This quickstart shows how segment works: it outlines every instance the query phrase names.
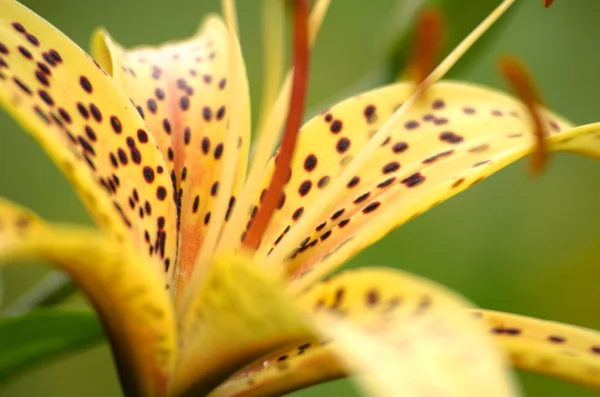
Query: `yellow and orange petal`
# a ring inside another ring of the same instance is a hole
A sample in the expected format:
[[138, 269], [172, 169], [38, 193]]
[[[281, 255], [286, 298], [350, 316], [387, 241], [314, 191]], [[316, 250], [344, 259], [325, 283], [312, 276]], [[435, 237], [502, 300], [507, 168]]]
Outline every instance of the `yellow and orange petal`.
[[0, 103], [44, 148], [73, 184], [91, 214], [101, 228], [117, 235], [124, 241], [130, 241], [154, 266], [157, 271], [172, 271], [176, 253], [176, 208], [167, 167], [153, 137], [129, 99], [113, 84], [113, 80], [84, 52], [54, 27], [20, 4], [11, 0], [0, 0]]
[[[227, 28], [219, 17], [209, 16], [205, 21], [196, 35], [186, 41], [166, 44], [158, 47], [143, 47], [126, 50], [103, 31], [96, 32], [93, 42], [95, 56], [114, 78], [116, 83], [130, 96], [155, 138], [167, 163], [167, 171], [170, 176], [177, 205], [181, 237], [177, 274], [179, 278], [187, 279], [190, 275], [195, 261], [211, 222], [220, 225], [224, 221], [214, 214], [218, 195], [223, 194], [222, 200], [228, 201], [229, 210], [222, 216], [226, 218], [235, 205], [237, 194], [243, 181], [249, 144], [249, 131], [234, 131], [229, 127], [234, 90], [241, 87], [233, 87], [229, 66], [230, 58], [238, 56], [229, 44]], [[228, 133], [236, 133], [233, 149], [237, 161], [233, 187], [223, 186], [222, 173], [228, 150]]]
[[16, 205], [0, 199], [0, 266], [13, 262], [35, 258], [44, 260], [67, 273], [86, 295], [96, 310], [102, 322], [111, 346], [124, 392], [131, 395], [167, 397], [171, 382], [177, 355], [175, 320], [170, 298], [164, 288], [164, 278], [161, 273], [151, 271], [148, 262], [129, 247], [125, 247], [109, 235], [104, 235], [89, 229], [73, 226], [69, 227], [48, 225], [34, 214]]

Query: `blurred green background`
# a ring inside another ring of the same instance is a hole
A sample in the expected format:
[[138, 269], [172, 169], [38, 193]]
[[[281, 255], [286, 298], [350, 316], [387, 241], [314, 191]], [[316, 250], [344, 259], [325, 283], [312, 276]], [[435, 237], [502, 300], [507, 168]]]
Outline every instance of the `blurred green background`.
[[[533, 180], [522, 161], [405, 225], [353, 260], [348, 266], [375, 264], [399, 267], [430, 278], [457, 290], [482, 307], [531, 315], [600, 329], [598, 278], [600, 274], [600, 186], [595, 185], [600, 176], [600, 164], [592, 160], [564, 154], [555, 156], [546, 174]], [[503, 88], [495, 63], [498, 55], [509, 52], [522, 57], [532, 70], [550, 106], [578, 124], [600, 120], [599, 76], [600, 2], [596, 0], [560, 1], [551, 9], [542, 9], [541, 1], [521, 0], [508, 18], [490, 36], [452, 77]], [[192, 35], [204, 13], [220, 9], [217, 0], [106, 0], [101, 2], [76, 0], [25, 0], [25, 4], [49, 20], [85, 49], [92, 29], [102, 24], [124, 45], [155, 43]], [[322, 104], [350, 87], [380, 61], [381, 42], [397, 0], [334, 0], [314, 52], [309, 104]], [[37, 145], [4, 114], [0, 112], [0, 195], [34, 209], [49, 220], [83, 223], [90, 221], [69, 185]], [[23, 375], [0, 390], [2, 397], [33, 396], [120, 396], [120, 392], [108, 349], [104, 346], [65, 359]], [[253, 103], [259, 104], [261, 67], [259, 1], [239, 1], [241, 38], [251, 83]], [[500, 0], [447, 0], [453, 10], [449, 21], [453, 34], [464, 34]], [[527, 396], [591, 396], [597, 394], [579, 387], [533, 375], [520, 375]], [[48, 271], [43, 265], [12, 267], [4, 272], [8, 302]], [[297, 396], [357, 395], [348, 381], [339, 381], [293, 394]], [[77, 300], [69, 305], [82, 305]]]

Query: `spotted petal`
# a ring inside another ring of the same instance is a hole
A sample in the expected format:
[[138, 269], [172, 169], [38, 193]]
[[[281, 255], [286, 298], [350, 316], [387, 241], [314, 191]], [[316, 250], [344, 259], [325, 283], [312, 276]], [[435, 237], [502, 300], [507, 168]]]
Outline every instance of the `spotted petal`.
[[[507, 353], [513, 366], [520, 369], [539, 373], [577, 383], [600, 390], [600, 334], [596, 331], [559, 323], [506, 313], [475, 309], [470, 311], [471, 315], [482, 322], [501, 349]], [[270, 354], [241, 370], [221, 385], [211, 396], [216, 397], [269, 396], [280, 395], [319, 383], [339, 378], [348, 375], [348, 371], [341, 363], [332, 344], [313, 340], [308, 340]]]
[[[392, 270], [368, 270], [349, 273], [321, 284], [298, 296], [297, 307], [278, 291], [277, 285], [260, 271], [255, 264], [241, 257], [222, 257], [212, 263], [204, 288], [183, 314], [181, 324], [181, 357], [174, 393], [203, 394], [211, 390], [227, 373], [239, 368], [270, 350], [283, 347], [274, 361], [271, 356], [261, 365], [284, 365], [287, 358], [285, 351], [291, 342], [298, 341], [299, 352], [308, 349], [307, 341], [315, 336], [304, 324], [304, 313], [318, 334], [334, 339], [331, 345], [336, 356], [341, 357], [346, 371], [367, 370], [372, 374], [385, 374], [385, 378], [377, 379], [368, 386], [369, 390], [387, 393], [388, 388], [407, 391], [407, 395], [418, 395], [424, 386], [437, 382], [436, 387], [443, 391], [450, 386], [467, 395], [477, 395], [489, 386], [499, 396], [510, 395], [510, 387], [500, 358], [472, 319], [461, 310], [467, 303], [436, 286]], [[214, 391], [217, 396], [240, 392], [239, 383], [249, 379], [243, 377]], [[317, 355], [301, 361], [303, 369], [329, 355], [329, 350], [319, 349]], [[311, 379], [299, 372], [283, 389], [302, 385], [302, 380]], [[323, 376], [334, 376], [342, 371], [335, 363]], [[382, 348], [393, 354], [382, 360], [376, 360]], [[267, 392], [259, 390], [264, 395], [271, 395], [282, 390], [271, 389]], [[474, 376], [481, 380], [482, 384], [469, 382]], [[439, 379], [448, 370], [452, 376]], [[312, 366], [308, 373], [315, 375], [316, 369]], [[355, 338], [361, 339], [359, 344], [350, 343]], [[243, 369], [242, 373], [251, 374], [253, 370]], [[427, 364], [429, 360], [440, 365]], [[366, 343], [370, 347], [361, 350]]]
[[73, 184], [90, 212], [100, 227], [130, 241], [161, 270], [175, 260], [176, 232], [176, 210], [166, 166], [153, 138], [146, 130], [145, 124], [129, 101], [89, 56], [55, 28], [25, 7], [12, 0], [0, 0], [0, 103], [44, 148]]
[[581, 384], [600, 390], [600, 335], [597, 331], [550, 321], [541, 320], [529, 317], [493, 311], [478, 310], [473, 313], [474, 317], [479, 319], [487, 326], [499, 345], [510, 354], [510, 358], [514, 366], [518, 368], [559, 378], [572, 382]]
[[88, 297], [98, 313], [110, 340], [124, 391], [129, 396], [166, 396], [174, 367], [176, 354], [175, 323], [170, 298], [165, 291], [162, 273], [152, 268], [130, 249], [125, 249], [111, 237], [106, 237], [88, 229], [73, 227], [49, 227], [33, 214], [17, 206], [0, 200], [0, 266], [23, 259], [42, 258], [67, 273]]
[[364, 374], [357, 379], [370, 395], [443, 396], [508, 396], [516, 393], [503, 359], [486, 333], [465, 309], [471, 306], [461, 298], [443, 288], [408, 274], [389, 269], [372, 268], [346, 272], [314, 286], [298, 296], [297, 304], [326, 339], [320, 341], [307, 338], [261, 358], [241, 370], [213, 392], [213, 397], [238, 396], [273, 396], [351, 373]]
[[348, 375], [348, 369], [342, 365], [331, 342], [309, 339], [280, 349], [260, 358], [236, 373], [211, 393], [210, 397], [238, 397], [249, 396], [256, 397], [279, 396], [296, 390], [332, 380]]
[[420, 278], [394, 270], [373, 268], [344, 273], [320, 284], [299, 296], [298, 304], [311, 313], [316, 326], [339, 345], [335, 350], [342, 359], [345, 366], [354, 371], [366, 370], [366, 376], [358, 379], [360, 384], [372, 395], [383, 396], [397, 396], [399, 391], [406, 396], [436, 395], [441, 396], [513, 396], [517, 394], [508, 370], [502, 357], [485, 333], [463, 310], [471, 304], [450, 291]]
[[[220, 17], [212, 16], [207, 18], [196, 35], [186, 41], [171, 43], [157, 47], [143, 47], [126, 50], [112, 39], [106, 32], [100, 31], [93, 38], [94, 57], [108, 70], [118, 84], [134, 101], [168, 162], [168, 168], [174, 185], [181, 218], [181, 245], [178, 274], [184, 279], [188, 278], [210, 222], [224, 222], [213, 216], [219, 191], [224, 189], [220, 180], [223, 163], [226, 155], [231, 95], [233, 91], [229, 70], [229, 58], [236, 55], [229, 50], [227, 29]], [[237, 147], [231, 149], [238, 152], [237, 169], [233, 190], [222, 192], [231, 209], [244, 178], [249, 142], [248, 131], [237, 131]], [[236, 92], [237, 98], [247, 97], [247, 78], [243, 67], [242, 86], [246, 93]], [[247, 102], [244, 111], [250, 111]]]
[[[506, 95], [486, 88], [459, 83], [444, 82], [433, 86], [424, 98], [409, 110], [404, 121], [395, 127], [383, 145], [373, 152], [358, 173], [343, 181], [339, 180], [346, 166], [403, 101], [412, 94], [412, 85], [398, 84], [366, 93], [347, 100], [322, 113], [303, 127], [290, 181], [285, 191], [283, 205], [272, 221], [265, 244], [261, 247], [259, 254], [274, 262], [283, 256], [291, 259], [286, 271], [293, 281], [312, 269], [302, 285], [330, 271], [360, 249], [371, 244], [394, 228], [536, 149], [529, 115], [522, 104]], [[549, 113], [545, 113], [552, 142], [564, 134], [569, 124]], [[315, 205], [326, 211], [321, 218], [302, 219]], [[332, 195], [331, 184], [344, 182], [343, 195]]]

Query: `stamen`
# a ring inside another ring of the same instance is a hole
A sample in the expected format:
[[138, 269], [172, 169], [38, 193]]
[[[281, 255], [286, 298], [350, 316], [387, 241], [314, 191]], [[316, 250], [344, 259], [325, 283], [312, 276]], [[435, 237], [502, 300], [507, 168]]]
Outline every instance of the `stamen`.
[[[287, 73], [273, 106], [264, 125], [264, 129], [257, 131], [257, 139], [253, 149], [253, 156], [247, 179], [229, 221], [226, 226], [219, 244], [218, 250], [225, 251], [231, 250], [238, 246], [239, 236], [246, 227], [248, 209], [250, 205], [252, 198], [256, 197], [260, 188], [264, 170], [273, 153], [275, 147], [279, 140], [280, 133], [283, 129], [291, 94], [293, 72], [291, 68]], [[309, 20], [309, 44], [311, 49], [315, 42], [326, 13], [330, 4], [330, 0], [317, 0], [314, 5]]]
[[443, 16], [439, 9], [431, 7], [427, 9], [420, 14], [415, 33], [415, 38], [412, 51], [412, 62], [409, 66], [408, 69], [413, 81], [417, 84], [422, 83], [432, 71], [437, 63], [437, 58], [442, 48], [445, 29], [445, 25]]
[[308, 68], [310, 52], [309, 45], [309, 30], [308, 26], [309, 14], [309, 0], [294, 0], [294, 31], [293, 54], [294, 73], [292, 85], [292, 92], [286, 126], [274, 173], [263, 202], [251, 226], [247, 231], [246, 237], [243, 242], [244, 246], [253, 250], [257, 250], [262, 237], [275, 210], [287, 179], [290, 170], [293, 152], [304, 113], [306, 98], [309, 68]]
[[536, 149], [532, 155], [530, 163], [530, 168], [533, 174], [537, 175], [545, 169], [548, 161], [548, 149], [545, 139], [547, 136], [547, 131], [544, 125], [542, 117], [539, 111], [540, 106], [544, 105], [540, 94], [534, 83], [533, 78], [524, 64], [516, 58], [511, 56], [506, 56], [500, 60], [500, 66], [501, 72], [507, 80], [519, 98], [523, 101], [531, 116], [534, 126], [534, 132], [536, 140]]

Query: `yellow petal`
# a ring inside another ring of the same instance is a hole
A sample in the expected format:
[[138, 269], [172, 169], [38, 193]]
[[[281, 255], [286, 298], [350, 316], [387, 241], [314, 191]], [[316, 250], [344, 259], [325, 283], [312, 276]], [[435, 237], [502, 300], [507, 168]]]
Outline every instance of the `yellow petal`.
[[203, 138], [208, 137], [209, 150], [212, 155], [217, 144], [222, 142], [219, 136], [224, 134], [227, 109], [219, 110], [220, 106], [226, 104], [227, 73], [226, 68], [228, 54], [226, 28], [218, 17], [208, 17], [194, 36], [184, 41], [169, 43], [154, 47], [145, 46], [129, 49], [124, 48], [102, 29], [95, 32], [92, 41], [92, 54], [102, 67], [111, 75], [118, 86], [132, 99], [156, 140], [164, 156], [168, 161], [169, 172], [176, 168], [177, 186], [182, 181], [181, 170], [191, 148], [200, 155]]
[[[194, 265], [195, 269], [190, 282], [192, 292], [201, 282], [202, 278], [205, 274], [216, 249], [224, 227], [236, 205], [237, 194], [241, 189], [245, 179], [246, 167], [251, 127], [249, 87], [245, 65], [238, 36], [237, 15], [234, 0], [222, 0], [222, 7], [226, 22], [230, 52], [228, 59], [227, 69], [229, 73], [231, 94], [227, 105], [229, 110], [228, 129], [225, 147], [237, 147], [238, 153], [234, 150], [226, 150], [223, 157], [223, 166], [220, 171], [219, 180], [219, 190], [213, 211], [214, 220], [208, 228], [205, 241], [202, 246]], [[236, 195], [229, 196], [233, 189]]]
[[8, 247], [18, 244], [27, 239], [28, 233], [42, 232], [49, 229], [42, 220], [34, 213], [8, 201], [0, 197], [0, 250], [4, 250]]
[[[229, 128], [233, 100], [242, 100], [244, 95], [239, 86], [234, 87], [228, 64], [232, 53], [228, 38], [227, 28], [219, 17], [209, 16], [204, 22], [196, 35], [185, 41], [170, 43], [156, 47], [142, 47], [126, 50], [118, 44], [104, 31], [97, 31], [93, 40], [94, 55], [101, 65], [110, 70], [116, 82], [135, 103], [155, 138], [168, 164], [168, 170], [174, 185], [180, 213], [181, 242], [178, 275], [184, 279], [188, 278], [200, 247], [205, 239], [209, 224], [216, 223], [221, 226], [228, 205], [232, 207], [236, 199], [236, 193], [244, 178], [249, 142], [249, 130]], [[220, 178], [228, 155], [233, 155], [231, 174], [235, 183], [233, 188]], [[217, 193], [226, 205], [222, 216], [215, 214]], [[241, 86], [247, 85], [244, 67]], [[228, 141], [231, 130], [234, 139]]]
[[360, 384], [373, 396], [513, 396], [517, 394], [505, 361], [484, 330], [463, 310], [471, 305], [450, 291], [421, 279], [395, 270], [371, 268], [344, 273], [315, 286], [298, 297], [298, 304], [307, 311], [323, 334], [334, 339], [335, 350], [347, 368], [354, 371], [366, 371], [365, 375], [358, 378]]
[[33, 258], [43, 259], [69, 274], [75, 283], [83, 290], [98, 313], [110, 340], [124, 392], [129, 396], [166, 396], [175, 364], [176, 352], [175, 324], [171, 301], [164, 288], [163, 274], [149, 266], [146, 261], [112, 238], [101, 235], [92, 230], [74, 227], [49, 227], [33, 214], [17, 206], [0, 200], [0, 266], [16, 261]]
[[289, 297], [283, 295], [283, 287], [273, 280], [265, 276], [256, 264], [241, 256], [223, 255], [215, 258], [211, 264], [202, 286], [188, 306], [181, 310], [179, 327], [181, 331], [180, 344], [181, 356], [179, 360], [174, 389], [175, 395], [204, 395], [232, 373], [267, 352], [290, 343], [295, 340], [306, 339], [310, 334], [302, 317]]
[[553, 136], [549, 139], [552, 150], [555, 150], [574, 153], [592, 157], [600, 160], [600, 123], [593, 123], [576, 127], [562, 133]]
[[[594, 388], [600, 388], [600, 334], [596, 331], [559, 323], [506, 313], [477, 309], [473, 309], [468, 312], [486, 327], [494, 341], [508, 356], [513, 366], [522, 370], [535, 372]], [[239, 371], [220, 386], [212, 393], [210, 397], [275, 396], [348, 375], [348, 371], [340, 362], [335, 352], [335, 343], [327, 343], [311, 340], [272, 353]]]
[[479, 310], [472, 314], [487, 326], [501, 348], [508, 352], [514, 367], [528, 371], [537, 372], [595, 388], [600, 390], [600, 332], [560, 323], [511, 314], [492, 311]]
[[139, 250], [150, 257], [156, 268], [162, 269], [175, 261], [176, 231], [176, 212], [169, 178], [164, 161], [145, 125], [128, 99], [114, 85], [112, 79], [96, 66], [89, 56], [56, 29], [31, 11], [13, 0], [0, 0], [0, 104], [39, 142], [74, 185], [92, 215], [101, 227], [132, 241]]
[[278, 350], [260, 358], [251, 364], [245, 367], [224, 382], [208, 396], [213, 397], [237, 397], [250, 396], [255, 397], [280, 396], [290, 392], [316, 384], [336, 379], [347, 375], [348, 371], [339, 360], [332, 343], [315, 340], [305, 340], [282, 349]]
[[[395, 227], [531, 152], [535, 148], [531, 122], [522, 104], [502, 93], [472, 85], [445, 82], [432, 86], [425, 97], [408, 111], [406, 120], [394, 129], [385, 144], [376, 150], [359, 172], [346, 181], [346, 190], [342, 196], [330, 196], [329, 185], [343, 172], [348, 161], [354, 157], [401, 103], [411, 95], [413, 88], [410, 84], [399, 84], [368, 92], [349, 99], [329, 109], [306, 124], [301, 132], [291, 178], [285, 191], [285, 201], [273, 220], [258, 255], [274, 263], [281, 255], [292, 259], [285, 272], [294, 279], [314, 268], [307, 276], [307, 282], [333, 269], [354, 253], [376, 241]], [[315, 224], [302, 223], [302, 215], [316, 203], [327, 203], [328, 213]], [[552, 133], [551, 141], [561, 136], [568, 125], [558, 117], [545, 113]], [[286, 234], [298, 227], [307, 231], [299, 242], [290, 240]], [[264, 180], [269, 181], [272, 163]]]

